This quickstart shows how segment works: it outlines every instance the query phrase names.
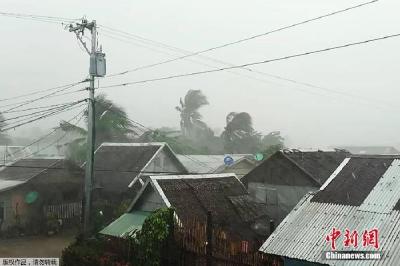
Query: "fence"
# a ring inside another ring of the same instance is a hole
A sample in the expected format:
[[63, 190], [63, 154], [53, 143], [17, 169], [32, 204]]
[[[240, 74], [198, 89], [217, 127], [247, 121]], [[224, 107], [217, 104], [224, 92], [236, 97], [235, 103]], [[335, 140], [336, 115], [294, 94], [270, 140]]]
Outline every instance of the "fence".
[[278, 266], [283, 265], [282, 261], [277, 257], [268, 255], [257, 251], [263, 242], [250, 239], [243, 239], [238, 235], [230, 233], [230, 231], [224, 228], [212, 226], [212, 218], [209, 213], [206, 221], [201, 221], [194, 218], [181, 221], [174, 226], [174, 240], [180, 251], [179, 265], [190, 265], [199, 266], [207, 265], [220, 266], [231, 265], [240, 266], [251, 265], [258, 266], [265, 265]]
[[72, 203], [67, 203], [56, 205], [50, 205], [44, 206], [44, 213], [47, 217], [52, 216], [53, 216], [58, 219], [68, 220], [69, 219], [78, 218], [81, 216], [82, 210], [82, 203], [80, 202], [74, 202]]

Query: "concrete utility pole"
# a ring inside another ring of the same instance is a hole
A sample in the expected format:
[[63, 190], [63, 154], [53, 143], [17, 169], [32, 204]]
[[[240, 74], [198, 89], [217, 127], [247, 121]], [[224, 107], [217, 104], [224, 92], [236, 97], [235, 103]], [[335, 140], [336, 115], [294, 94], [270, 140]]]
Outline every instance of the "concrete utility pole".
[[[94, 95], [95, 77], [100, 77], [105, 76], [105, 63], [104, 54], [100, 51], [97, 50], [97, 34], [96, 21], [94, 20], [89, 23], [84, 18], [81, 23], [69, 26], [69, 32], [75, 32], [78, 39], [82, 44], [90, 56], [90, 66], [89, 70], [90, 78], [90, 85], [88, 88], [89, 93], [88, 110], [87, 156], [85, 174], [84, 204], [83, 223], [83, 232], [85, 237], [89, 236], [90, 228], [91, 202], [92, 202], [93, 176], [94, 157], [95, 143], [95, 99]], [[85, 42], [81, 39], [85, 29], [89, 29], [91, 33], [91, 49], [89, 52]]]

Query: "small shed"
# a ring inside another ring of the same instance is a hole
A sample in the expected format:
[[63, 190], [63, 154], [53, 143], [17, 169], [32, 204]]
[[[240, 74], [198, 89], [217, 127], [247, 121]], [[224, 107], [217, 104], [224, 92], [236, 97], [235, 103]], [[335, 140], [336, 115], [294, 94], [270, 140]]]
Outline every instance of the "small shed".
[[23, 227], [39, 227], [48, 214], [60, 219], [79, 218], [81, 214], [81, 206], [83, 191], [83, 181], [84, 173], [82, 169], [67, 160], [54, 158], [46, 159], [25, 159], [19, 160], [3, 168], [0, 172], [0, 230], [4, 230], [15, 225]]

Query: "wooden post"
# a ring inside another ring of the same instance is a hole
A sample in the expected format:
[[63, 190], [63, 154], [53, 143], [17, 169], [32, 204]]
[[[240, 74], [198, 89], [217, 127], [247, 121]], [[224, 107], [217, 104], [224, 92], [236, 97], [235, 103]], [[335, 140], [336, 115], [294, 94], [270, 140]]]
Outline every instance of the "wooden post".
[[206, 234], [207, 238], [206, 253], [206, 265], [208, 266], [212, 266], [212, 236], [213, 232], [212, 225], [212, 218], [211, 211], [208, 211], [207, 214], [207, 219]]

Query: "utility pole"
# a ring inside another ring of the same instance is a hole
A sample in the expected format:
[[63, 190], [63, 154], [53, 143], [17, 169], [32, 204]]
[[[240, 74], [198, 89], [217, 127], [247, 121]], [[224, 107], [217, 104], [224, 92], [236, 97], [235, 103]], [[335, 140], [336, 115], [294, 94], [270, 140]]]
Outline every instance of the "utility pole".
[[[105, 64], [105, 54], [97, 50], [97, 28], [95, 19], [90, 23], [84, 18], [81, 23], [76, 23], [76, 25], [69, 25], [69, 32], [73, 31], [86, 50], [90, 57], [90, 68], [89, 66], [90, 84], [88, 88], [89, 93], [88, 110], [87, 157], [86, 162], [84, 189], [84, 202], [83, 225], [83, 232], [85, 237], [88, 237], [90, 232], [90, 221], [92, 197], [93, 183], [94, 178], [93, 177], [95, 141], [95, 95], [94, 97], [95, 89], [95, 77], [101, 77], [105, 76], [106, 69]], [[85, 29], [88, 29], [91, 33], [91, 51], [87, 48], [86, 44], [82, 39]]]

